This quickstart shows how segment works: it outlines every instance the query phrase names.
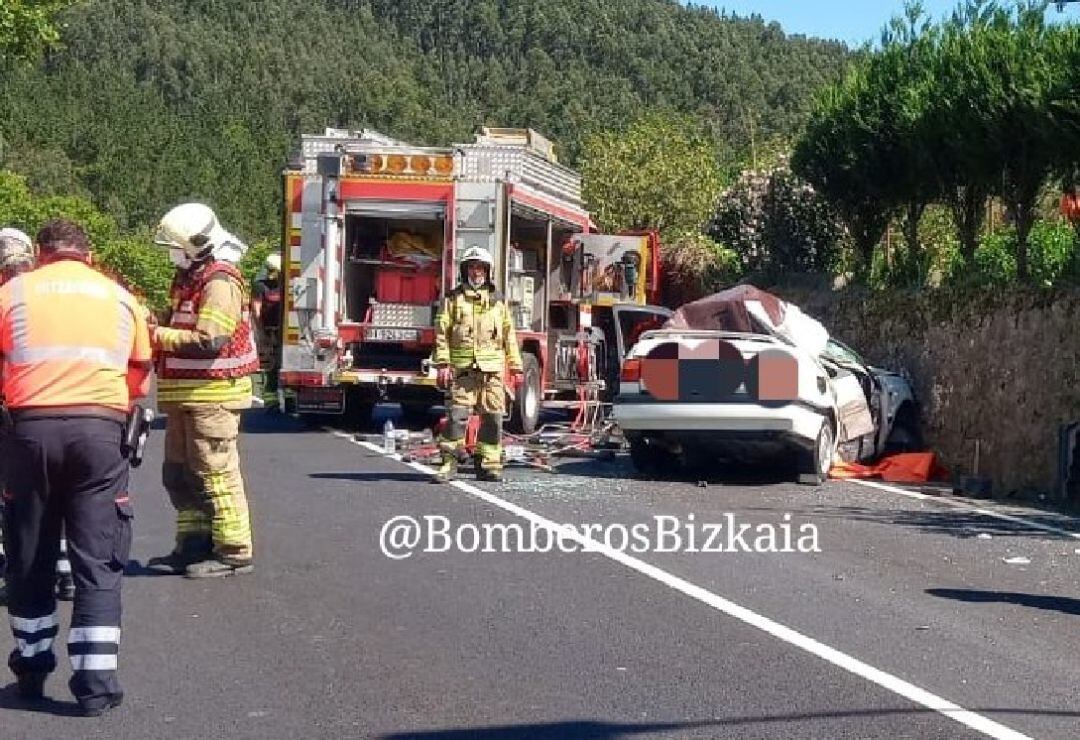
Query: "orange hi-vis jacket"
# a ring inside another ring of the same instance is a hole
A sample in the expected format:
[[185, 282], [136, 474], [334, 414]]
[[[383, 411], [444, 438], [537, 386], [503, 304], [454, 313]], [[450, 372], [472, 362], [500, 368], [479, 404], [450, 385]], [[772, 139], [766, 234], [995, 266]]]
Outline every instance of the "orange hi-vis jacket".
[[16, 277], [0, 287], [0, 371], [5, 403], [11, 410], [64, 407], [100, 407], [127, 413], [133, 400], [148, 394], [152, 355], [145, 310], [128, 291], [79, 260], [62, 259]]

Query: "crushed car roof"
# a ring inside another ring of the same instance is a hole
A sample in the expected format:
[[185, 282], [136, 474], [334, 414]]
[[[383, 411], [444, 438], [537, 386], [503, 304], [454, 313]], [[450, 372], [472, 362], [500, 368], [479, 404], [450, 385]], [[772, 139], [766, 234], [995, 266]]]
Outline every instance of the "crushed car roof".
[[684, 305], [664, 324], [664, 329], [686, 329], [771, 334], [797, 345], [815, 356], [820, 355], [829, 339], [829, 333], [820, 322], [805, 314], [796, 306], [752, 285], [742, 284]]

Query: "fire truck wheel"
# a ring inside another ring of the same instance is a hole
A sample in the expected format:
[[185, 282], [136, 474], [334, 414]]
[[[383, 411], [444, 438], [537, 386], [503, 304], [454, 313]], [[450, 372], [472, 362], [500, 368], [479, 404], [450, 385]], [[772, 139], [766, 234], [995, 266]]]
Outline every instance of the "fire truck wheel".
[[513, 402], [510, 424], [510, 430], [517, 434], [531, 434], [537, 428], [540, 414], [541, 401], [540, 366], [534, 355], [527, 353], [522, 353], [523, 369], [523, 382], [519, 389]]

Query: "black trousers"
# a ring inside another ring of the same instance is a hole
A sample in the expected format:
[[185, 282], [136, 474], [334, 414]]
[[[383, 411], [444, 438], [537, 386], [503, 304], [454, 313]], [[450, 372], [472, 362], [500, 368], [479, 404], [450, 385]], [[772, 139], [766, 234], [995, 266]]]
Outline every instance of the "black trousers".
[[8, 665], [16, 675], [51, 672], [57, 667], [52, 644], [59, 631], [54, 587], [62, 527], [66, 530], [69, 557], [76, 590], [67, 647], [74, 672], [69, 686], [79, 702], [92, 702], [120, 691], [116, 676], [121, 624], [121, 581], [130, 550], [132, 509], [127, 495], [128, 465], [120, 450], [124, 427], [119, 421], [85, 417], [17, 419], [4, 445], [6, 481], [4, 514], [7, 560], [8, 612], [16, 644]]

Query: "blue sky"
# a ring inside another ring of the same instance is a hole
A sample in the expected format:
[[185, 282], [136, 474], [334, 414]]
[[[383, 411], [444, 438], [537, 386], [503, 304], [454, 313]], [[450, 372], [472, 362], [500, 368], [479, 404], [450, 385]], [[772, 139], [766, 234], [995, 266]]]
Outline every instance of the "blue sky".
[[[882, 28], [892, 16], [902, 13], [905, 0], [694, 0], [695, 5], [709, 5], [742, 16], [757, 14], [767, 21], [778, 21], [786, 32], [839, 40], [856, 47], [866, 40], [877, 41]], [[927, 13], [936, 18], [948, 15], [958, 4], [959, 0], [922, 0]], [[1051, 17], [1080, 21], [1080, 3], [1075, 3], [1060, 14], [1053, 5], [1050, 10]]]

